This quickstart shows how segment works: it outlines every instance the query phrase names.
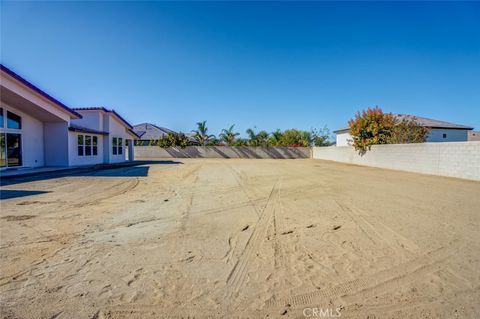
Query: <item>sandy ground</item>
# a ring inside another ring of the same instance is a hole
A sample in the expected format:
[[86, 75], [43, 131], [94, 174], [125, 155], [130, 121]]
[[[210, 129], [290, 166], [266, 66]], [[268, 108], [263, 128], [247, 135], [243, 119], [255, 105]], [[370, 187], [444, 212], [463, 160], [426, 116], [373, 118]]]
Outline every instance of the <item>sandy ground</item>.
[[15, 184], [2, 187], [2, 195], [17, 194], [11, 190], [36, 191], [40, 193], [1, 200], [0, 312], [3, 318], [79, 318], [250, 317], [291, 318], [339, 316], [346, 318], [480, 318], [480, 183], [476, 182], [310, 160], [224, 160], [182, 159], [175, 163], [167, 162]]

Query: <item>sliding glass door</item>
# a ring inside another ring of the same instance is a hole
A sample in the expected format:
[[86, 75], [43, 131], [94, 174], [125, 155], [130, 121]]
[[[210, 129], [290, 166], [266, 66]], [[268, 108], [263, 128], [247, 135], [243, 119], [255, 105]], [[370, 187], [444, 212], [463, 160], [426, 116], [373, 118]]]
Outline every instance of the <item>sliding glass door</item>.
[[6, 167], [4, 166], [11, 167], [22, 166], [22, 155], [21, 134], [15, 133], [5, 133], [1, 132], [0, 135], [0, 167]]
[[21, 138], [21, 134], [16, 134], [8, 133], [6, 134], [7, 144], [7, 164], [9, 167], [18, 166], [22, 166], [22, 157]]
[[23, 165], [22, 160], [22, 117], [13, 111], [6, 109], [2, 106], [0, 109], [0, 168], [9, 167], [17, 167]]

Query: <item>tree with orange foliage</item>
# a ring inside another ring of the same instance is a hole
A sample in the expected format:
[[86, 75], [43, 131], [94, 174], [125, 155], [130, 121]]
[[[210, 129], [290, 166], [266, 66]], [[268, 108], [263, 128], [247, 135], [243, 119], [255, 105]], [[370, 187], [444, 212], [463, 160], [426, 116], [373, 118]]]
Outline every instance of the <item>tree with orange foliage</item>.
[[393, 129], [391, 136], [389, 140], [389, 144], [396, 144], [417, 143], [421, 143], [426, 142], [427, 136], [429, 133], [429, 129], [425, 127], [418, 124], [415, 117], [411, 117], [409, 118], [404, 118], [400, 120], [397, 120], [395, 127]]
[[385, 113], [377, 106], [374, 108], [370, 108], [357, 113], [354, 119], [349, 120], [350, 133], [353, 139], [353, 145], [360, 153], [364, 153], [371, 148], [371, 145], [382, 144], [389, 144], [395, 124], [395, 117], [390, 113]]

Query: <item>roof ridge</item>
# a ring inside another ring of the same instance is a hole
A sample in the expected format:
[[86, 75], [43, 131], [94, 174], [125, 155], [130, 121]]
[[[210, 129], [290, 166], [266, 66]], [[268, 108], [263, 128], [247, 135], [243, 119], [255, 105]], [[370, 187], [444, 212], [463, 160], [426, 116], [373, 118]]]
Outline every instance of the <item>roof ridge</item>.
[[84, 110], [85, 111], [92, 110], [96, 110], [103, 111], [107, 113], [112, 113], [122, 122], [130, 129], [133, 129], [133, 126], [127, 121], [118, 113], [112, 108], [113, 109], [108, 109], [102, 106], [98, 107], [76, 107], [73, 109], [80, 111]]

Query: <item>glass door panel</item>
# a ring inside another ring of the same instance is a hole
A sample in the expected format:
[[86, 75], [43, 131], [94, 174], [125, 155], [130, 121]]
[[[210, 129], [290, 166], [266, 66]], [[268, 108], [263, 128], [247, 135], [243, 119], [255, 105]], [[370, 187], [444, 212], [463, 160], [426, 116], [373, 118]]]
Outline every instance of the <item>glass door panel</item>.
[[21, 141], [21, 134], [16, 134], [8, 133], [6, 134], [7, 166], [11, 167], [14, 166], [22, 166], [22, 162]]
[[6, 150], [5, 137], [5, 133], [0, 133], [0, 167], [5, 167], [6, 165]]

